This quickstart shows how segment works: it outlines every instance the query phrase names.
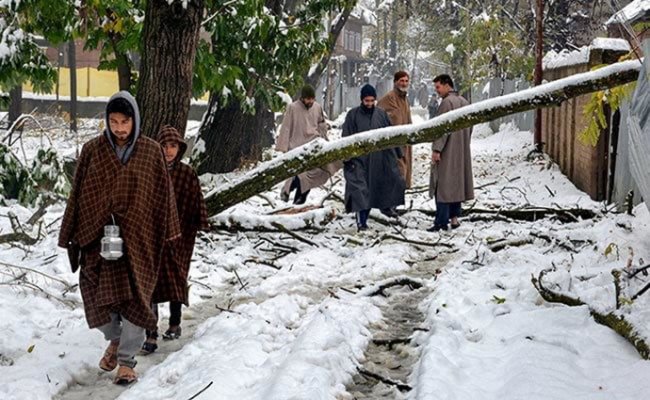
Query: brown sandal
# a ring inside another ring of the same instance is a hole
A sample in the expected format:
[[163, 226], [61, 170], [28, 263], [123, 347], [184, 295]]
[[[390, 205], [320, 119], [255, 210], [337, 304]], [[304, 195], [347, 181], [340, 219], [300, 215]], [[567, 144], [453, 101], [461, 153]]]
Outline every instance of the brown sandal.
[[100, 368], [105, 371], [110, 371], [114, 370], [117, 366], [118, 362], [117, 355], [118, 353], [119, 341], [115, 342], [110, 342], [108, 347], [107, 347], [103, 356], [100, 360], [99, 365]]
[[118, 385], [129, 385], [137, 380], [137, 375], [135, 371], [131, 367], [120, 365], [117, 372], [116, 376], [113, 382]]

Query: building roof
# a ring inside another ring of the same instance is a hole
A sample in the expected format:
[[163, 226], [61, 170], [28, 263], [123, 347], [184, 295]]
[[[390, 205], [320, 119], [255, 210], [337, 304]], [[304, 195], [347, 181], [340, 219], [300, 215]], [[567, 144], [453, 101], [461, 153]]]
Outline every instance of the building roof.
[[555, 69], [574, 65], [587, 64], [590, 58], [590, 54], [592, 50], [605, 50], [625, 52], [630, 51], [629, 43], [625, 39], [605, 38], [595, 38], [589, 46], [584, 46], [577, 50], [571, 51], [565, 49], [560, 52], [550, 51], [543, 57], [543, 69]]
[[377, 27], [377, 20], [375, 12], [363, 6], [364, 5], [357, 4], [350, 14], [350, 18], [360, 21], [364, 26], [372, 26]]

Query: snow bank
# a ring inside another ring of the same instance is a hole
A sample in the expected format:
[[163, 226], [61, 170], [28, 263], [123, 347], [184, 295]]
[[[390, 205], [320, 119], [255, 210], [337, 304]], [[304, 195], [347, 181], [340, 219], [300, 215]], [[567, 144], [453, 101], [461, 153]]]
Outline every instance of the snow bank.
[[280, 295], [258, 305], [251, 303], [236, 308], [234, 313], [225, 313], [208, 321], [199, 329], [193, 342], [168, 358], [165, 362], [149, 371], [136, 386], [121, 396], [121, 400], [134, 399], [189, 398], [209, 383], [213, 383], [203, 394], [204, 398], [221, 399], [262, 399], [266, 400], [315, 399], [331, 399], [344, 391], [344, 386], [351, 378], [370, 338], [366, 325], [381, 318], [379, 311], [367, 298], [351, 296], [338, 300], [330, 299], [318, 305], [310, 306], [307, 297]]

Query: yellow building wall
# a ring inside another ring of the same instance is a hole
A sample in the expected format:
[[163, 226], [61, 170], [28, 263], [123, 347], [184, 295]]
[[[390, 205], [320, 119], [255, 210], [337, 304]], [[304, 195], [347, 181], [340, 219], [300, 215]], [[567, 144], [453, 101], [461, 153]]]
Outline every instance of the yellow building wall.
[[[98, 70], [94, 68], [87, 67], [77, 69], [77, 96], [82, 97], [110, 97], [119, 90], [119, 86], [118, 75], [116, 71]], [[69, 68], [59, 68], [59, 88], [58, 92], [60, 96], [70, 96], [70, 72]], [[23, 85], [23, 90], [27, 92], [33, 92], [32, 85], [28, 82]], [[208, 101], [208, 93], [200, 99]], [[57, 92], [55, 86], [53, 95]]]

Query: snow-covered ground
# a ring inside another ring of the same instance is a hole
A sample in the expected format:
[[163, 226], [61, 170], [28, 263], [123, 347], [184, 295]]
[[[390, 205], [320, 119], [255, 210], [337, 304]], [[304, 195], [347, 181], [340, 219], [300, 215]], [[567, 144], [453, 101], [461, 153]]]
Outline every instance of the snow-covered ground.
[[[55, 246], [63, 203], [50, 207], [44, 217], [45, 238], [33, 246], [0, 245], [0, 313], [4, 327], [0, 340], [0, 399], [92, 398], [97, 399], [187, 399], [200, 392], [197, 399], [335, 399], [376, 398], [356, 394], [357, 368], [369, 369], [367, 351], [378, 330], [386, 326], [386, 308], [400, 296], [373, 296], [380, 285], [408, 277], [422, 284], [421, 321], [401, 349], [415, 355], [415, 363], [404, 372], [410, 392], [387, 386], [388, 398], [431, 399], [644, 399], [650, 391], [650, 362], [641, 359], [632, 346], [609, 329], [595, 323], [586, 307], [570, 307], [545, 303], [530, 282], [543, 269], [556, 267], [546, 278], [548, 287], [579, 297], [599, 311], [612, 311], [615, 301], [611, 269], [642, 266], [650, 257], [650, 216], [644, 204], [637, 207], [634, 216], [615, 214], [564, 224], [550, 218], [534, 222], [466, 217], [459, 229], [441, 234], [426, 232], [433, 219], [425, 213], [435, 207], [427, 194], [429, 145], [415, 145], [414, 188], [407, 193], [407, 210], [395, 226], [373, 210], [370, 233], [357, 234], [352, 215], [343, 214], [342, 205], [332, 196], [324, 204], [337, 210], [337, 219], [317, 230], [297, 232], [306, 242], [282, 233], [221, 232], [200, 236], [190, 277], [192, 306], [184, 312], [184, 327], [192, 320], [198, 327], [183, 346], [155, 366], [142, 361], [135, 369], [141, 373], [139, 382], [126, 389], [109, 384], [112, 374], [100, 372], [96, 366], [105, 346], [100, 332], [87, 330], [75, 275], [69, 272], [66, 254]], [[590, 209], [599, 212], [604, 208], [577, 189], [546, 159], [525, 160], [532, 147], [532, 134], [506, 126], [493, 135], [484, 124], [475, 129], [473, 144], [476, 199], [466, 207], [514, 209], [532, 206]], [[250, 222], [286, 205], [279, 199], [279, 186], [222, 214], [247, 215]], [[650, 333], [648, 293], [620, 310], [647, 337]], [[13, 231], [7, 217], [11, 211], [24, 223], [34, 211], [14, 204], [0, 208], [0, 235]], [[312, 191], [307, 202], [316, 206], [332, 191], [342, 196], [344, 183], [339, 175], [329, 187]], [[527, 244], [491, 251], [492, 244], [503, 239], [529, 239]], [[51, 135], [58, 148], [72, 153], [75, 145], [61, 134]], [[625, 297], [630, 297], [645, 284], [640, 279], [623, 287]], [[38, 137], [26, 142], [26, 153], [37, 147]]]

